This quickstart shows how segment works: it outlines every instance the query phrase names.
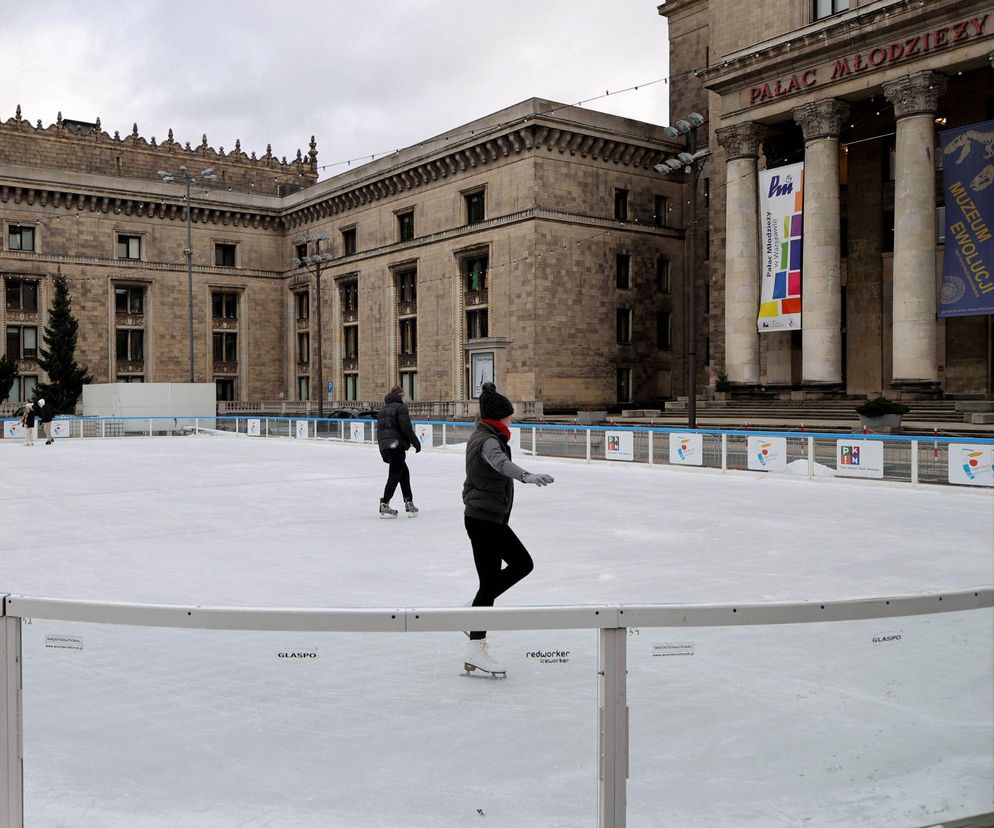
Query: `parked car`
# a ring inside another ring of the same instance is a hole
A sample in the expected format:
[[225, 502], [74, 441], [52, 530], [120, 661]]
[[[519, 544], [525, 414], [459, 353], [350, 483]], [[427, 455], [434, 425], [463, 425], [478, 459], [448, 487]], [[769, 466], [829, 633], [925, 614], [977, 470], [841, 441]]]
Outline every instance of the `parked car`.
[[339, 408], [326, 413], [326, 417], [334, 419], [352, 419], [375, 420], [378, 413], [378, 409]]

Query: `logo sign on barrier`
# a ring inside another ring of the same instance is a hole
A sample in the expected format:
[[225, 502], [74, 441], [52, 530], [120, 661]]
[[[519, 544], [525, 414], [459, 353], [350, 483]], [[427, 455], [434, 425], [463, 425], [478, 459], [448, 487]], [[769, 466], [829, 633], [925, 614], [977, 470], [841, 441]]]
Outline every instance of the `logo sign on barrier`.
[[297, 439], [306, 439], [309, 435], [309, 423], [305, 420], [297, 420], [295, 423], [295, 431]]
[[64, 438], [69, 436], [69, 425], [67, 422], [53, 421], [51, 433], [53, 438]]
[[23, 428], [20, 422], [16, 421], [5, 421], [4, 426], [3, 435], [5, 439], [18, 438], [23, 437]]
[[837, 440], [836, 459], [836, 471], [838, 475], [843, 476], [873, 478], [882, 478], [884, 473], [884, 446], [883, 441], [871, 440]]
[[512, 451], [521, 451], [521, 427], [511, 427], [510, 430], [511, 437], [508, 445], [509, 445]]
[[669, 463], [675, 465], [688, 465], [703, 466], [703, 435], [697, 434], [681, 434], [671, 433], [669, 437]]
[[250, 436], [261, 436], [261, 419], [247, 419], [247, 434]]
[[350, 438], [352, 441], [363, 442], [365, 438], [365, 424], [361, 422], [354, 422], [349, 424], [350, 426]]
[[948, 480], [949, 484], [980, 486], [994, 486], [994, 446], [979, 444], [967, 444], [951, 443], [948, 447]]
[[415, 424], [414, 429], [415, 433], [419, 440], [423, 449], [427, 450], [433, 448], [433, 426], [429, 424]]
[[760, 471], [786, 471], [787, 461], [787, 442], [785, 437], [775, 437], [749, 436], [748, 441], [748, 469]]
[[605, 433], [605, 458], [611, 460], [617, 460], [630, 461], [634, 460], [634, 436], [632, 432], [610, 431]]

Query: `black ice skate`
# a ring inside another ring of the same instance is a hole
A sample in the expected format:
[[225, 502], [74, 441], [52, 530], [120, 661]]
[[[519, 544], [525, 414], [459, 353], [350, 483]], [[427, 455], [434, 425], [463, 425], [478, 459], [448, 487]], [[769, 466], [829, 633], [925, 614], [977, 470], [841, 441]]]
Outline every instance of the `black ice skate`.
[[417, 516], [419, 512], [418, 508], [415, 506], [412, 500], [405, 500], [405, 509], [408, 516], [413, 518]]
[[478, 670], [481, 678], [506, 679], [506, 668], [494, 658], [486, 638], [469, 641], [464, 661], [465, 676], [474, 676]]
[[379, 515], [381, 519], [392, 518], [396, 518], [398, 515], [398, 511], [390, 507], [388, 502], [381, 501], [379, 507]]

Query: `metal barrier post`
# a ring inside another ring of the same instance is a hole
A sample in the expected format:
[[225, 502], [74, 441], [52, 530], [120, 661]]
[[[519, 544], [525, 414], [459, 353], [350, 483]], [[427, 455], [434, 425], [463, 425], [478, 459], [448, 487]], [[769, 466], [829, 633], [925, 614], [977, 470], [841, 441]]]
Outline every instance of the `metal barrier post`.
[[538, 456], [537, 443], [537, 428], [533, 426], [532, 431], [532, 444], [533, 456]]
[[648, 432], [648, 464], [653, 466], [654, 460], [654, 432], [650, 429]]
[[807, 458], [808, 474], [809, 478], [813, 478], [815, 474], [815, 462], [814, 437], [807, 437]]
[[265, 420], [265, 437], [269, 438], [269, 419], [268, 416]]
[[152, 437], [153, 433], [152, 418], [149, 418], [149, 436]]
[[721, 469], [723, 472], [727, 471], [727, 433], [721, 433]]
[[625, 828], [626, 822], [628, 764], [629, 754], [628, 734], [629, 712], [627, 701], [627, 628], [604, 628], [599, 631], [599, 755], [598, 828]]
[[101, 436], [102, 438], [106, 437], [106, 420], [101, 420]]
[[913, 486], [917, 486], [919, 483], [919, 469], [918, 446], [918, 441], [913, 439], [910, 443], [911, 457], [911, 482]]
[[23, 828], [23, 772], [22, 707], [21, 700], [22, 678], [21, 618], [0, 615], [0, 824], [6, 828]]
[[446, 424], [442, 422], [442, 449], [447, 448], [446, 441]]
[[591, 429], [588, 427], [586, 430], [586, 461], [587, 463], [591, 462]]

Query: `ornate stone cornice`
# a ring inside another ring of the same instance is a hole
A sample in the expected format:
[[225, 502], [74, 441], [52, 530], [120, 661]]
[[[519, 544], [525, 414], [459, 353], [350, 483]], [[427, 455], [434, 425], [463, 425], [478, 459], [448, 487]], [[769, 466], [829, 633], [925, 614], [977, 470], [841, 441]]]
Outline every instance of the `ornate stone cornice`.
[[883, 89], [886, 99], [893, 105], [896, 118], [922, 114], [933, 114], [937, 109], [939, 97], [945, 93], [947, 86], [947, 78], [943, 75], [929, 71], [925, 71], [884, 83]]
[[801, 126], [805, 141], [827, 138], [837, 138], [840, 134], [843, 123], [849, 112], [849, 105], [843, 101], [832, 99], [825, 99], [800, 106], [793, 110], [794, 120]]
[[759, 153], [759, 145], [766, 131], [759, 125], [754, 123], [745, 123], [737, 125], [721, 128], [716, 131], [716, 137], [719, 144], [725, 151], [727, 160], [733, 160], [739, 158], [757, 158]]

